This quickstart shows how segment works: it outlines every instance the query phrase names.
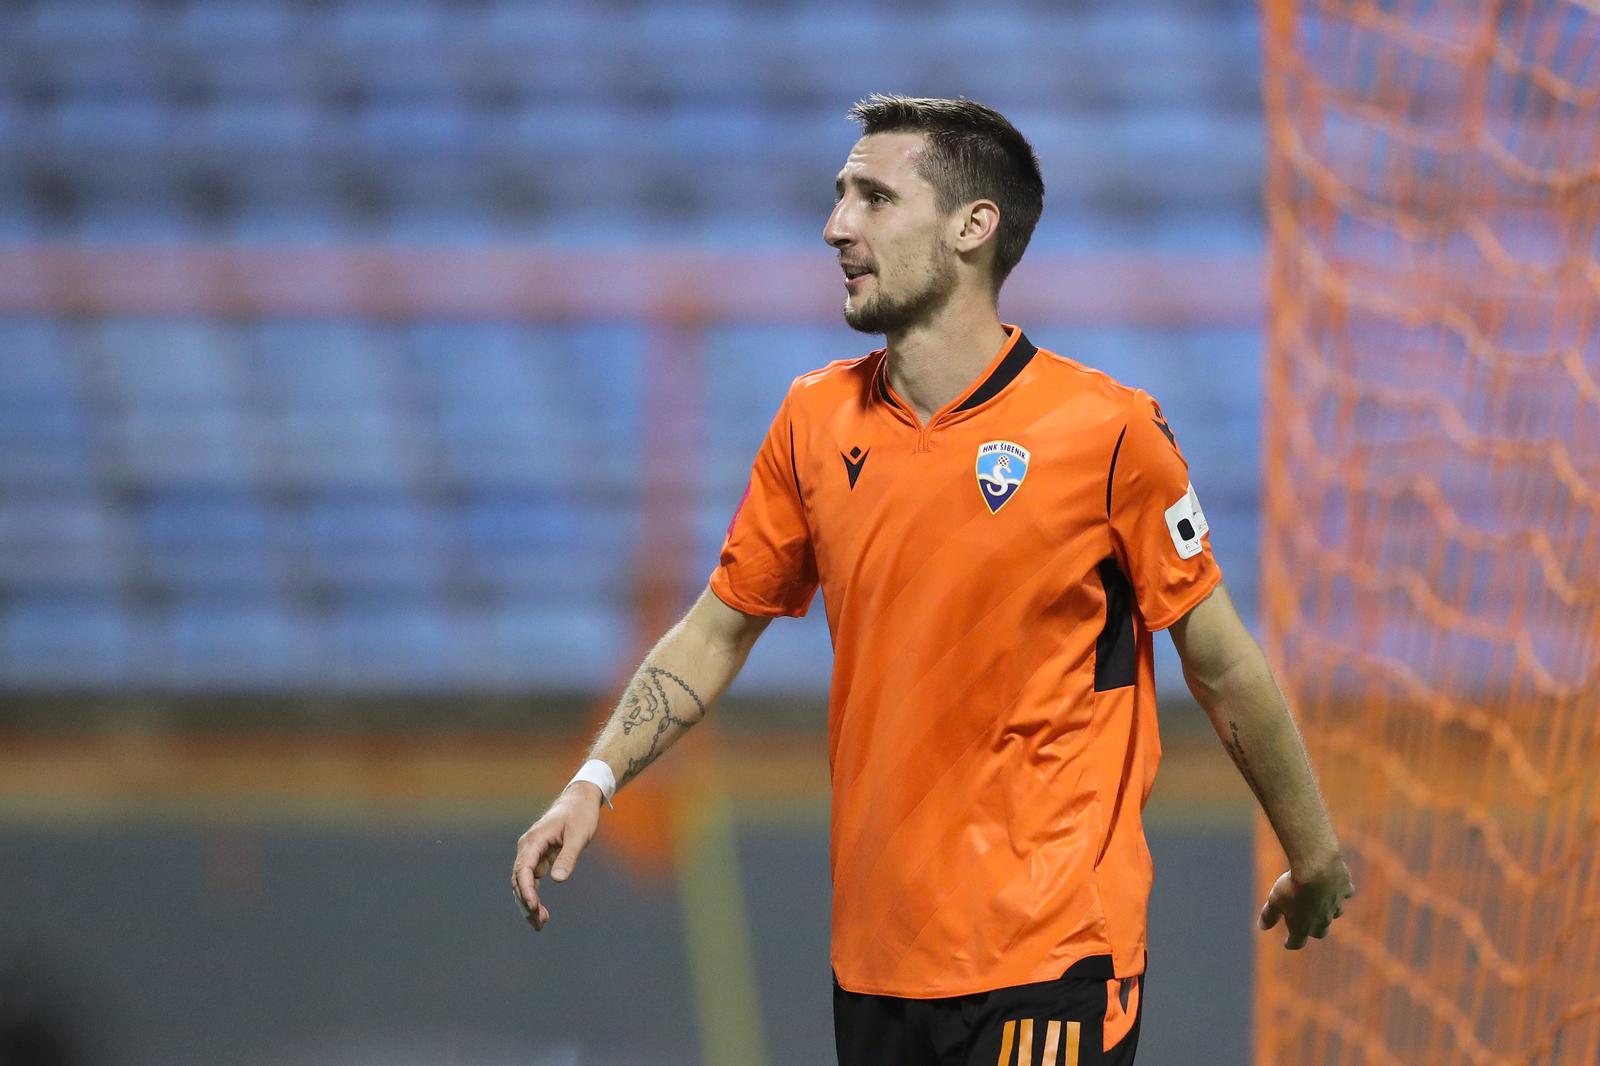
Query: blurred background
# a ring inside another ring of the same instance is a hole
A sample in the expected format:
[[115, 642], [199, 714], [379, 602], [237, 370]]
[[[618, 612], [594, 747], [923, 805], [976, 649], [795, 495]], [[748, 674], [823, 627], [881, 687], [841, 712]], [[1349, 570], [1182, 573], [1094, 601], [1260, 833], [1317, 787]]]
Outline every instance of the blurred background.
[[[953, 4], [600, 0], [12, 0], [0, 7], [0, 1064], [804, 1064], [833, 1062], [828, 969], [826, 690], [831, 658], [823, 614], [773, 624], [711, 720], [621, 795], [572, 881], [551, 893], [552, 925], [535, 937], [506, 889], [515, 840], [568, 778], [637, 658], [703, 587], [762, 434], [793, 376], [879, 344], [842, 326], [836, 269], [821, 236], [836, 173], [856, 136], [845, 110], [869, 91], [971, 97], [1002, 110], [1036, 145], [1047, 186], [1045, 215], [1000, 304], [1033, 340], [1157, 395], [1185, 451], [1234, 600], [1257, 627], [1264, 296], [1262, 12], [1245, 0]], [[1182, 686], [1167, 638], [1158, 638], [1165, 761], [1147, 817], [1157, 870], [1141, 1063], [1249, 1061], [1253, 890], [1251, 799]]]

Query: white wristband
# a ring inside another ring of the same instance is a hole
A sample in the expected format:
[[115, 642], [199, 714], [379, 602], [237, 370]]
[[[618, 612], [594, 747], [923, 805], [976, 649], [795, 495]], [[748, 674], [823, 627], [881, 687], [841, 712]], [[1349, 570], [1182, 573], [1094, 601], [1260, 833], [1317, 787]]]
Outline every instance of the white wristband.
[[595, 785], [601, 790], [603, 799], [606, 805], [613, 808], [612, 799], [617, 787], [613, 771], [604, 760], [592, 759], [585, 763], [569, 782], [569, 785], [578, 781], [585, 781]]

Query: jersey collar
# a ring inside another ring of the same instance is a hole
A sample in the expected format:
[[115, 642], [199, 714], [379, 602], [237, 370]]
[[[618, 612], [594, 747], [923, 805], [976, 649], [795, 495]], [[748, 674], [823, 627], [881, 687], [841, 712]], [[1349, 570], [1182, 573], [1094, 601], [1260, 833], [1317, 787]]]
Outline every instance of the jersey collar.
[[[994, 398], [1019, 375], [1037, 353], [1038, 349], [1026, 338], [1019, 326], [1001, 323], [1009, 335], [1006, 343], [969, 390], [931, 417], [936, 420], [942, 414], [968, 411]], [[887, 348], [883, 350], [875, 376], [874, 391], [878, 399], [909, 414], [910, 410], [894, 393], [887, 383]]]

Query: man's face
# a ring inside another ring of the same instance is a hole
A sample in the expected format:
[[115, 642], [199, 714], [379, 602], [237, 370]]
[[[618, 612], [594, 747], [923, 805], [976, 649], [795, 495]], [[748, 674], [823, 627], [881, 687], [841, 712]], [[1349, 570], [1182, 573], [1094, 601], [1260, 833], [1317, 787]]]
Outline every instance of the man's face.
[[926, 144], [920, 133], [898, 132], [867, 135], [856, 143], [836, 181], [837, 202], [825, 226], [824, 239], [837, 250], [846, 277], [845, 320], [852, 328], [865, 333], [894, 333], [913, 326], [944, 305], [957, 283], [955, 251], [947, 244], [945, 230], [950, 218], [937, 212], [935, 188], [915, 171], [915, 160]]

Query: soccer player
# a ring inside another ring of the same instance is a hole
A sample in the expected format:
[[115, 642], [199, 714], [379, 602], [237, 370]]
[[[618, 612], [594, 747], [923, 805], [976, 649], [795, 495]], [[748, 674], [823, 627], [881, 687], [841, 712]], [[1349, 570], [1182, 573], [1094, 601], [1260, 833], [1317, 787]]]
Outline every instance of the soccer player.
[[511, 877], [534, 929], [550, 920], [537, 885], [547, 874], [563, 882], [597, 829], [601, 805], [701, 719], [734, 678], [771, 617], [803, 615], [820, 585], [835, 650], [827, 735], [831, 774], [832, 963], [836, 1043], [841, 1066], [1078, 1066], [1133, 1063], [1142, 1009], [1151, 864], [1140, 817], [1160, 758], [1151, 656], [1153, 631], [1169, 628], [1189, 685], [1271, 822], [1291, 864], [1259, 911], [1262, 930], [1284, 920], [1291, 951], [1324, 936], [1354, 890], [1296, 727], [1262, 654], [1233, 609], [1209, 544], [1208, 527], [1171, 429], [1152, 397], [1036, 344], [997, 316], [997, 291], [1023, 253], [1042, 210], [1043, 185], [1033, 148], [1002, 115], [973, 101], [871, 96], [851, 109], [863, 132], [836, 178], [837, 201], [823, 232], [843, 271], [845, 321], [860, 332], [885, 335], [887, 347], [796, 378], [770, 426], [705, 593], [648, 655], [575, 779], [520, 839]]

